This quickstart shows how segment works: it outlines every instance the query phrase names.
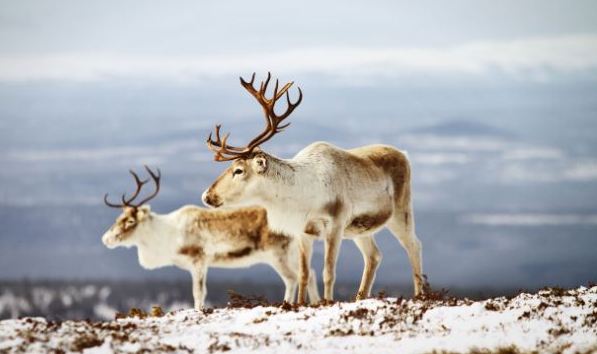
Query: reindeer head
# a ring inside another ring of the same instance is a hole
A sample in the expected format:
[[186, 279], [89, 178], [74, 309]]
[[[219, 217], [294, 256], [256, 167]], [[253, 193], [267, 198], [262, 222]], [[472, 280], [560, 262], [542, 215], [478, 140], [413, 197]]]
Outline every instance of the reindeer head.
[[[287, 83], [280, 90], [278, 80], [276, 81], [272, 97], [266, 98], [266, 91], [272, 75], [269, 72], [266, 80], [260, 84], [259, 91], [254, 87], [255, 75], [254, 72], [251, 79], [248, 83], [241, 76], [240, 80], [241, 84], [258, 102], [262, 106], [266, 122], [265, 129], [244, 147], [236, 147], [227, 144], [229, 133], [221, 139], [220, 132], [221, 125], [216, 125], [215, 134], [216, 141], [212, 139], [211, 132], [207, 140], [208, 148], [215, 154], [214, 161], [234, 161], [203, 194], [202, 199], [207, 206], [216, 207], [227, 205], [251, 204], [260, 201], [254, 198], [262, 188], [266, 188], [265, 177], [272, 157], [260, 150], [259, 146], [287, 127], [291, 123], [279, 124], [287, 118], [302, 101], [302, 92], [299, 87], [299, 96], [296, 102], [291, 103], [288, 91], [294, 82]], [[274, 109], [276, 102], [285, 94], [288, 107], [283, 114], [277, 115]]]
[[135, 236], [144, 223], [151, 218], [150, 205], [142, 205], [153, 198], [159, 193], [161, 173], [158, 168], [157, 174], [146, 166], [145, 168], [156, 185], [155, 191], [150, 195], [139, 202], [133, 203], [138, 196], [143, 186], [148, 183], [149, 179], [141, 180], [135, 172], [129, 171], [136, 182], [137, 188], [134, 194], [128, 199], [124, 193], [122, 196], [121, 203], [117, 204], [108, 201], [108, 193], [104, 197], [104, 201], [106, 205], [114, 208], [122, 208], [122, 213], [117, 218], [115, 222], [110, 228], [102, 237], [102, 242], [109, 248], [114, 248], [120, 246], [124, 246], [129, 247], [134, 245]]

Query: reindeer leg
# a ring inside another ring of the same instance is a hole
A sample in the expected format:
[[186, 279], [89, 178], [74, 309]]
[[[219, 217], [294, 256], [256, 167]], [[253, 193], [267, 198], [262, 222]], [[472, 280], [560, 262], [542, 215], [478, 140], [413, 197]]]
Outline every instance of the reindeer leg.
[[193, 284], [192, 288], [193, 290], [194, 304], [195, 310], [199, 310], [203, 309], [205, 300], [207, 293], [206, 285], [207, 267], [202, 264], [196, 264], [194, 268], [191, 272]]
[[414, 286], [414, 292], [415, 296], [425, 292], [425, 281], [422, 272], [422, 245], [415, 233], [414, 216], [411, 209], [405, 212], [394, 211], [394, 214], [387, 225], [391, 231], [398, 240], [406, 252], [411, 266]]
[[[290, 303], [294, 302], [297, 286], [297, 273], [294, 269], [290, 267], [289, 262], [292, 262], [289, 258], [289, 254], [280, 252], [274, 255], [274, 259], [271, 264], [276, 271], [282, 279], [285, 285], [285, 290], [284, 301]], [[296, 262], [293, 263], [296, 265]]]
[[309, 276], [308, 285], [307, 290], [310, 302], [310, 303], [314, 305], [319, 303], [321, 299], [320, 298], [317, 285], [317, 278], [314, 269], [310, 269]]
[[307, 290], [310, 274], [310, 267], [312, 255], [312, 251], [313, 243], [312, 239], [308, 236], [300, 236], [299, 253], [299, 281], [298, 296], [297, 301], [300, 305], [305, 303], [305, 294]]
[[338, 227], [334, 227], [326, 239], [324, 247], [324, 267], [323, 271], [324, 293], [324, 299], [331, 302], [333, 299], [337, 260], [342, 236]]
[[356, 300], [361, 300], [370, 296], [371, 289], [375, 278], [376, 272], [381, 261], [382, 255], [377, 246], [373, 235], [358, 237], [352, 239], [362, 254], [364, 262], [364, 266], [361, 283], [358, 292], [356, 296]]

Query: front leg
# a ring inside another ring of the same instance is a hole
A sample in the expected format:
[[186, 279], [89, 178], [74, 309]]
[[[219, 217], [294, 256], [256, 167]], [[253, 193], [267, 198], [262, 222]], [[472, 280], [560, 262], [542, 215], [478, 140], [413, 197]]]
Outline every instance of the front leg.
[[334, 227], [325, 240], [324, 253], [324, 266], [323, 271], [324, 293], [324, 300], [329, 301], [333, 301], [334, 288], [336, 273], [336, 269], [339, 247], [340, 247], [342, 234], [339, 227]]
[[204, 306], [204, 302], [207, 294], [206, 285], [207, 267], [202, 264], [196, 264], [191, 272], [193, 285], [192, 287], [193, 291], [194, 305], [195, 310], [202, 310]]
[[305, 294], [309, 285], [310, 271], [311, 260], [312, 256], [312, 252], [313, 240], [308, 236], [300, 236], [299, 257], [299, 282], [297, 304], [305, 304]]
[[[296, 256], [296, 254], [294, 253], [290, 255], [285, 252], [279, 252], [274, 255], [274, 259], [271, 263], [272, 266], [281, 277], [285, 285], [285, 290], [284, 301], [288, 303], [293, 303], [295, 298], [297, 285], [296, 259], [290, 260], [289, 256]], [[294, 268], [289, 264], [292, 260], [293, 261]]]

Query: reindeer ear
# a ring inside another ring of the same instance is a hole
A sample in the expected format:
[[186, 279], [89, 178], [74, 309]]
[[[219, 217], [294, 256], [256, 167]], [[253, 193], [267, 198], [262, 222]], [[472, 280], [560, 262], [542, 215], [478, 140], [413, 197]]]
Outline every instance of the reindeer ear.
[[261, 154], [257, 154], [252, 160], [253, 165], [254, 169], [258, 174], [262, 174], [266, 172], [268, 167], [268, 162], [265, 156]]
[[138, 222], [139, 222], [150, 216], [151, 209], [149, 205], [142, 205], [137, 209], [137, 213], [136, 217]]

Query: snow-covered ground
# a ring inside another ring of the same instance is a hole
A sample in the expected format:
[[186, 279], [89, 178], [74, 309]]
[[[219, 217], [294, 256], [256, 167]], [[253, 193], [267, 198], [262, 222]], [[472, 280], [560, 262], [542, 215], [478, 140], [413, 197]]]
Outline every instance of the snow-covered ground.
[[271, 353], [306, 352], [414, 353], [445, 352], [540, 352], [588, 353], [597, 352], [597, 286], [570, 290], [554, 289], [542, 290], [535, 294], [522, 293], [511, 299], [501, 298], [479, 301], [434, 298], [411, 300], [391, 298], [376, 298], [353, 303], [336, 303], [332, 305], [315, 307], [269, 306], [252, 306], [250, 301], [235, 301], [235, 306], [200, 312], [190, 310], [178, 311], [162, 315], [157, 311], [153, 316], [140, 313], [135, 316], [104, 322], [69, 321], [52, 322], [39, 318], [0, 321], [0, 353], [82, 351], [86, 353], [135, 352], [210, 352], [227, 351]]

